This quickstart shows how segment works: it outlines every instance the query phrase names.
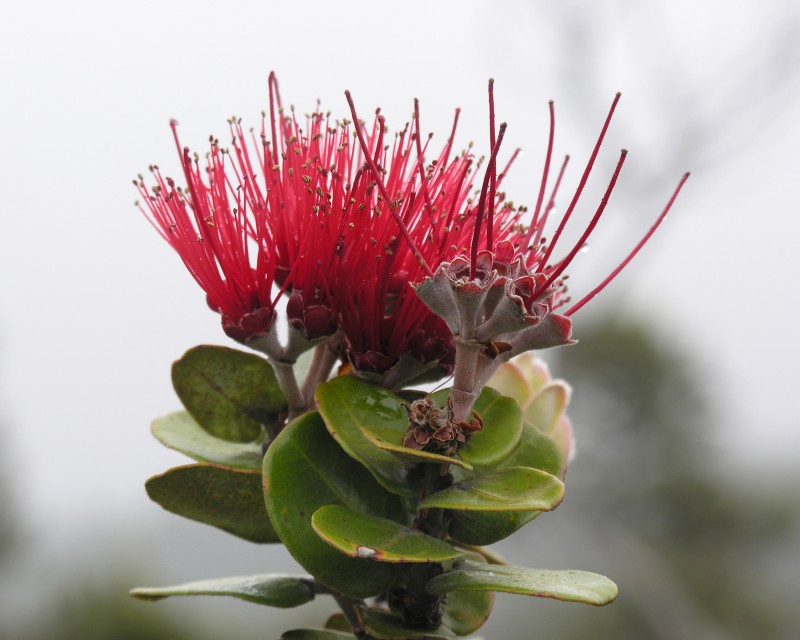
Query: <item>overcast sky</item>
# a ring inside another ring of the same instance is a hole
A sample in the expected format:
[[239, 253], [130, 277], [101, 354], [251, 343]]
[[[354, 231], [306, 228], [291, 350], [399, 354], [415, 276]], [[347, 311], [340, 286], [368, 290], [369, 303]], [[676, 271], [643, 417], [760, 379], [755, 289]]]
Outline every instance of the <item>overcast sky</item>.
[[226, 119], [234, 113], [255, 126], [266, 103], [268, 71], [278, 72], [283, 98], [305, 113], [318, 99], [335, 114], [347, 115], [343, 91], [350, 88], [363, 115], [381, 105], [391, 128], [400, 128], [409, 116], [414, 96], [422, 101], [422, 124], [444, 142], [455, 106], [463, 108], [459, 141], [487, 148], [486, 80], [495, 77], [498, 118], [508, 121], [507, 145], [525, 150], [506, 186], [513, 201], [533, 203], [546, 144], [548, 98], [557, 101], [556, 154], [572, 153], [576, 160], [566, 184], [573, 187], [616, 90], [624, 94], [582, 213], [587, 220], [621, 147], [631, 151], [614, 199], [590, 250], [571, 270], [573, 291], [587, 291], [618, 262], [654, 219], [685, 169], [694, 173], [666, 225], [606, 295], [577, 314], [576, 323], [612, 301], [630, 313], [653, 318], [666, 337], [698, 352], [711, 391], [722, 404], [721, 442], [734, 459], [788, 463], [800, 442], [796, 394], [800, 353], [795, 335], [800, 249], [798, 122], [800, 12], [794, 2], [629, 1], [593, 2], [213, 2], [207, 0], [115, 2], [84, 0], [36, 3], [5, 0], [0, 7], [0, 130], [6, 150], [0, 159], [0, 418], [1, 458], [21, 515], [46, 537], [109, 514], [121, 521], [163, 516], [141, 489], [146, 478], [186, 459], [159, 446], [148, 433], [150, 419], [180, 407], [168, 382], [170, 362], [199, 343], [229, 344], [195, 283], [134, 207], [131, 179], [153, 162], [175, 175], [179, 166], [167, 122], [177, 117], [183, 142], [202, 152], [209, 134], [226, 135]]

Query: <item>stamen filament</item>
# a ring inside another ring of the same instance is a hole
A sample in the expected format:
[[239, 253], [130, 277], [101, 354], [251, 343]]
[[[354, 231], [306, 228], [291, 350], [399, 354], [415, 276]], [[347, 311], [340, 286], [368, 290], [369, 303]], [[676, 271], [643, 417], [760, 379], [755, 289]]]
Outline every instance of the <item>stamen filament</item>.
[[414, 241], [411, 237], [407, 227], [398, 212], [393, 200], [388, 193], [380, 173], [366, 143], [361, 125], [356, 112], [355, 104], [348, 89], [345, 93], [353, 118], [354, 127], [366, 161], [376, 181], [378, 187], [398, 225], [400, 231], [427, 276], [432, 277], [433, 272]]
[[[493, 247], [493, 236], [494, 216], [495, 198], [497, 178], [496, 167], [496, 161], [488, 169], [490, 176], [489, 199], [489, 208], [487, 220], [487, 249], [491, 250]], [[488, 85], [489, 104], [490, 149], [494, 149], [496, 141], [495, 126], [495, 119], [494, 98], [493, 91], [494, 79], [491, 78]]]
[[622, 93], [617, 93], [614, 99], [597, 141], [585, 169], [572, 200], [560, 223], [546, 252], [542, 259], [541, 264], [544, 267], [549, 259], [563, 230], [580, 198], [586, 183], [591, 172], [604, 138], [609, 127], [611, 119]]
[[571, 262], [580, 249], [582, 248], [598, 222], [607, 204], [627, 155], [627, 150], [623, 149], [614, 172], [599, 206], [589, 224], [580, 238], [576, 243], [572, 249], [553, 271], [545, 282], [535, 290], [531, 297], [535, 300], [539, 296], [559, 277]]
[[497, 140], [492, 152], [485, 174], [480, 195], [473, 234], [470, 264], [470, 279], [474, 280], [476, 276], [477, 255], [481, 225], [483, 217], [490, 177], [493, 168], [496, 162], [497, 155], [503, 139], [507, 125], [506, 123], [501, 123]]
[[536, 204], [530, 226], [525, 236], [522, 247], [528, 247], [531, 237], [537, 228], [548, 177], [550, 169], [554, 140], [554, 128], [555, 124], [554, 117], [554, 103], [551, 99], [549, 103], [550, 123], [548, 144], [541, 182]]
[[628, 255], [604, 280], [562, 315], [570, 316], [576, 312], [588, 302], [598, 295], [627, 265], [636, 255], [639, 251], [649, 240], [666, 217], [686, 181], [688, 180], [690, 173], [688, 172], [683, 175], [671, 197], [661, 213], [648, 231], [634, 248]]

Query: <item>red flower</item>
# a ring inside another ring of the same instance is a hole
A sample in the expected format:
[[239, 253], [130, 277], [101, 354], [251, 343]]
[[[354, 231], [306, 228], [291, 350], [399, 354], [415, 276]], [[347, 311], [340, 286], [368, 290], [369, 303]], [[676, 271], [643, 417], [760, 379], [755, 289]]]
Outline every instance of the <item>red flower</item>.
[[223, 329], [231, 337], [243, 343], [269, 332], [275, 318], [273, 286], [275, 266], [273, 255], [266, 249], [271, 243], [271, 232], [261, 209], [252, 207], [245, 191], [232, 187], [226, 163], [226, 154], [213, 138], [207, 158], [207, 183], [203, 179], [197, 156], [193, 159], [188, 148], [181, 149], [176, 130], [177, 123], [173, 120], [171, 126], [181, 159], [187, 190], [177, 187], [172, 179], [163, 177], [156, 165], [150, 167], [156, 183], [148, 194], [142, 176], [134, 182], [143, 197], [138, 206], [160, 234], [177, 252], [196, 281], [206, 293], [209, 306], [221, 314]]
[[[337, 248], [336, 280], [331, 283], [331, 301], [344, 334], [347, 357], [357, 371], [380, 380], [389, 387], [397, 387], [430, 371], [435, 378], [451, 373], [455, 354], [452, 333], [443, 320], [432, 312], [408, 284], [420, 280], [430, 273], [429, 263], [436, 264], [468, 250], [473, 235], [474, 217], [463, 214], [471, 208], [473, 157], [467, 153], [453, 154], [452, 145], [458, 118], [457, 112], [451, 136], [436, 157], [426, 164], [423, 159], [429, 143], [422, 144], [418, 107], [415, 103], [414, 120], [387, 143], [384, 120], [379, 111], [369, 131], [358, 119], [348, 93], [358, 139], [358, 159], [363, 158], [363, 165], [355, 175], [344, 214], [341, 236]], [[496, 199], [498, 238], [510, 237], [521, 213], [499, 195]]]
[[[644, 244], [666, 214], [683, 182], [651, 230], [612, 274], [563, 314], [557, 311], [567, 303], [564, 272], [601, 217], [625, 157], [624, 150], [601, 204], [578, 242], [557, 262], [552, 254], [579, 199], [616, 106], [616, 98], [575, 193], [549, 244], [541, 234], [556, 198], [564, 166], [544, 207], [553, 143], [553, 112], [544, 172], [530, 226], [519, 224], [525, 209], [515, 209], [499, 188], [515, 154], [499, 174], [496, 165], [506, 125], [495, 131], [493, 98], [490, 81], [490, 153], [477, 199], [471, 197], [475, 160], [468, 152], [452, 153], [458, 110], [450, 137], [434, 160], [424, 162], [430, 141], [422, 141], [417, 104], [413, 122], [387, 142], [383, 117], [378, 112], [369, 131], [358, 119], [348, 92], [353, 121], [331, 123], [327, 115], [312, 112], [301, 127], [292, 111], [283, 110], [274, 73], [269, 76], [270, 107], [263, 118], [259, 136], [252, 132], [249, 146], [238, 120], [230, 121], [231, 149], [226, 151], [212, 138], [204, 177], [197, 158], [181, 147], [171, 122], [187, 186], [184, 191], [151, 167], [157, 185], [148, 194], [141, 176], [135, 184], [142, 195], [141, 209], [182, 260], [206, 294], [211, 307], [220, 312], [226, 334], [290, 363], [299, 351], [341, 329], [346, 359], [361, 373], [380, 377], [387, 386], [397, 386], [431, 370], [437, 377], [452, 370], [458, 341], [476, 341], [484, 357], [510, 356], [525, 350], [568, 343], [571, 331], [570, 316], [604, 287]], [[289, 347], [279, 346], [273, 328], [276, 298], [288, 294]]]
[[[464, 420], [477, 393], [500, 362], [525, 351], [571, 343], [571, 322], [569, 317], [604, 288], [637, 253], [664, 219], [688, 176], [684, 176], [655, 224], [615, 270], [584, 297], [562, 314], [557, 311], [571, 300], [566, 296], [565, 271], [588, 238], [605, 210], [627, 153], [623, 150], [601, 202], [579, 239], [560, 260], [553, 260], [554, 250], [583, 192], [620, 96], [615, 98], [576, 190], [549, 243], [543, 237], [543, 230], [553, 206], [568, 158], [564, 162], [546, 206], [542, 207], [549, 177], [554, 135], [554, 111], [550, 102], [550, 134], [543, 175], [531, 222], [527, 228], [517, 225], [518, 217], [502, 206], [503, 196], [497, 189], [503, 175], [497, 173], [496, 164], [506, 125], [495, 128], [493, 84], [489, 82], [490, 135], [491, 153], [484, 175], [477, 204], [467, 200], [457, 217], [463, 234], [450, 251], [427, 252], [428, 243], [441, 247], [443, 230], [425, 219], [422, 231], [404, 215], [408, 200], [396, 198], [383, 182], [383, 169], [380, 165], [380, 146], [374, 151], [359, 131], [359, 138], [373, 176], [393, 215], [406, 249], [414, 255], [421, 267], [408, 274], [419, 298], [448, 324], [456, 343], [455, 375], [452, 396], [455, 420]], [[463, 231], [472, 233], [469, 251], [460, 244], [467, 244]]]

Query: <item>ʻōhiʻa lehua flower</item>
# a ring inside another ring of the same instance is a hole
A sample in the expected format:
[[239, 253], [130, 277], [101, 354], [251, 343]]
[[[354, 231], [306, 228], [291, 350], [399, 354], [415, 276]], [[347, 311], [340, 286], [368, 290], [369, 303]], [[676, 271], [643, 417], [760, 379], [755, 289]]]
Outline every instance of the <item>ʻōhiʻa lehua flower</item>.
[[[426, 256], [425, 243], [413, 234], [403, 217], [400, 201], [392, 198], [382, 183], [382, 173], [363, 137], [359, 140], [377, 184], [385, 193], [401, 235], [420, 264], [425, 277], [413, 280], [418, 298], [446, 322], [454, 337], [456, 350], [452, 404], [455, 420], [465, 420], [478, 393], [500, 363], [515, 355], [531, 350], [571, 343], [571, 315], [602, 290], [637, 253], [664, 219], [688, 176], [684, 176], [654, 225], [614, 271], [585, 296], [565, 311], [559, 311], [571, 301], [566, 295], [565, 271], [594, 230], [609, 201], [627, 154], [623, 149], [602, 200], [576, 243], [560, 259], [554, 259], [553, 252], [581, 197], [620, 97], [616, 95], [574, 194], [549, 243], [543, 238], [543, 230], [553, 206], [568, 158], [562, 166], [546, 206], [542, 207], [549, 177], [554, 135], [554, 109], [550, 102], [550, 135], [541, 184], [531, 221], [527, 226], [512, 226], [510, 234], [505, 208], [497, 211], [499, 182], [503, 174], [497, 174], [497, 156], [506, 131], [506, 123], [495, 129], [493, 83], [490, 79], [489, 92], [491, 154], [485, 170], [477, 202], [465, 201], [457, 218], [472, 234], [469, 250], [454, 246], [454, 258], [438, 253], [432, 261]], [[354, 104], [348, 93], [353, 118], [357, 120]], [[436, 244], [436, 230], [431, 228], [430, 232]]]

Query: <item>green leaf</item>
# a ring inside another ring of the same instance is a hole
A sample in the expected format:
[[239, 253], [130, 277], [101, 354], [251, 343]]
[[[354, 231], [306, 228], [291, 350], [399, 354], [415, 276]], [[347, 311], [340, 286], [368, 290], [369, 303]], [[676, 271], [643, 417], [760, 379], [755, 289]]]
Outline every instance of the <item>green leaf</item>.
[[479, 546], [492, 544], [504, 539], [516, 532], [539, 515], [541, 511], [449, 511], [451, 517], [448, 529], [448, 535], [454, 540], [463, 544]]
[[441, 594], [453, 591], [497, 591], [583, 603], [599, 606], [610, 603], [616, 598], [618, 591], [617, 586], [606, 577], [588, 572], [567, 570], [563, 571], [532, 569], [514, 566], [489, 565], [469, 560], [455, 562], [452, 569], [430, 580], [426, 587], [431, 594]]
[[324, 628], [326, 629], [351, 632], [351, 626], [342, 612], [338, 612], [331, 615], [325, 623]]
[[317, 510], [312, 516], [312, 526], [320, 537], [342, 553], [353, 558], [364, 558], [382, 562], [440, 562], [461, 556], [462, 552], [441, 540], [427, 535], [418, 530], [411, 529], [391, 520], [353, 511], [338, 505], [328, 505]]
[[[511, 535], [544, 511], [553, 509], [560, 503], [564, 493], [564, 485], [557, 477], [546, 472], [525, 467], [504, 467], [517, 456], [516, 452], [493, 471], [481, 476], [474, 476], [458, 483], [447, 489], [429, 496], [421, 505], [447, 508], [450, 519], [448, 533], [456, 541], [471, 545], [485, 545], [495, 543]], [[531, 427], [531, 439], [541, 445], [540, 437], [546, 442], [552, 442]]]
[[397, 520], [405, 517], [398, 497], [384, 490], [363, 466], [347, 455], [327, 431], [319, 415], [309, 412], [292, 421], [271, 444], [264, 461], [264, 494], [268, 512], [279, 536], [295, 559], [320, 582], [351, 597], [364, 598], [384, 593], [393, 580], [395, 569], [393, 565], [344, 556], [321, 539], [312, 529], [311, 516], [321, 507], [332, 504], [339, 504], [355, 510]]
[[300, 606], [314, 599], [315, 593], [309, 578], [274, 574], [220, 578], [191, 582], [167, 587], [147, 588], [136, 588], [130, 592], [132, 596], [144, 600], [158, 600], [172, 596], [230, 596], [250, 602], [274, 607], [285, 608]]
[[444, 615], [442, 619], [442, 625], [452, 631], [459, 636], [466, 636], [478, 630], [487, 620], [491, 612], [494, 601], [494, 593], [487, 591], [450, 591], [447, 596]]
[[165, 446], [179, 451], [198, 461], [218, 464], [223, 466], [260, 471], [262, 463], [262, 444], [260, 440], [248, 443], [231, 442], [214, 437], [200, 426], [189, 413], [181, 411], [169, 414], [156, 419], [152, 425], [152, 434]]
[[280, 636], [280, 640], [351, 640], [355, 637], [353, 633], [344, 632], [326, 629], [296, 629], [285, 632]]
[[492, 472], [457, 483], [448, 488], [430, 495], [420, 504], [420, 508], [440, 508], [475, 511], [548, 511], [558, 506], [563, 498], [565, 485], [556, 477], [546, 472], [526, 467], [512, 467], [504, 470]]
[[256, 355], [218, 346], [199, 346], [188, 351], [172, 366], [172, 381], [177, 394], [188, 411], [200, 426], [216, 437], [235, 442], [251, 442], [262, 436], [262, 424], [268, 423], [285, 405], [285, 399], [279, 387], [272, 368], [265, 359]]
[[418, 463], [425, 462], [456, 465], [468, 470], [473, 470], [472, 465], [457, 458], [411, 448], [404, 446], [402, 442], [404, 434], [393, 429], [377, 427], [361, 427], [362, 432], [369, 442], [376, 447], [409, 461]]
[[365, 621], [365, 629], [372, 636], [380, 640], [449, 640], [454, 637], [454, 633], [441, 624], [437, 629], [429, 631], [412, 628], [405, 625], [400, 617], [389, 612], [372, 608], [362, 610]]
[[416, 464], [412, 461], [398, 460], [397, 456], [375, 446], [362, 431], [362, 427], [394, 431], [402, 436], [408, 428], [407, 413], [401, 404], [404, 400], [384, 388], [352, 376], [340, 376], [317, 386], [315, 397], [320, 412], [330, 433], [346, 453], [366, 467], [380, 484], [390, 491], [399, 495], [412, 496], [417, 495], [417, 489], [408, 480], [408, 470]]
[[[493, 389], [485, 387], [476, 401], [473, 408], [481, 417], [483, 422], [483, 429], [472, 435], [459, 451], [459, 456], [465, 461], [475, 466], [490, 467], [499, 463], [509, 455], [517, 445], [523, 429], [521, 411], [515, 400], [501, 395]], [[430, 396], [438, 406], [445, 407], [450, 389], [444, 389]]]
[[217, 527], [244, 539], [259, 543], [279, 542], [278, 537], [273, 529], [264, 506], [261, 477], [261, 473], [256, 471], [239, 470], [208, 464], [195, 464], [173, 468], [162, 474], [150, 478], [145, 485], [149, 497], [165, 509], [182, 516]]
[[[449, 629], [459, 636], [469, 635], [479, 629], [487, 620], [491, 612], [494, 602], [494, 593], [487, 591], [452, 591], [447, 594], [442, 625]], [[471, 558], [480, 563], [486, 563], [485, 558], [471, 551], [463, 560]]]
[[526, 422], [523, 428], [523, 432], [518, 445], [509, 457], [502, 461], [496, 469], [504, 469], [516, 466], [530, 467], [541, 470], [563, 479], [563, 471], [566, 467], [566, 461], [562, 452], [554, 441], [542, 433], [534, 426]]

